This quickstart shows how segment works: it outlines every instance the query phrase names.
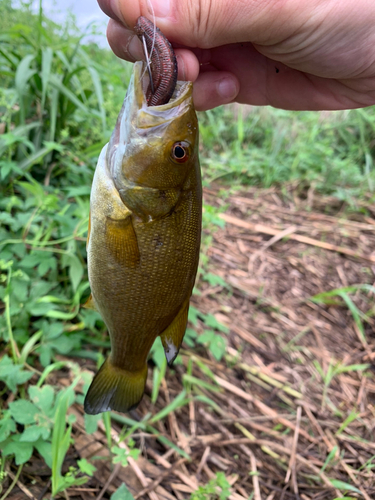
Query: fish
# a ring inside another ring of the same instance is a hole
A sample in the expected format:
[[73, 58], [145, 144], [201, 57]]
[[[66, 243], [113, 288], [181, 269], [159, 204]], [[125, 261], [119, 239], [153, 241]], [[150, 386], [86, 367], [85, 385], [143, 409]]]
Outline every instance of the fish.
[[91, 288], [91, 295], [86, 305], [99, 311], [107, 327], [111, 342], [111, 352], [93, 379], [85, 398], [84, 409], [88, 415], [113, 410], [125, 413], [137, 406], [143, 396], [148, 373], [147, 361], [150, 350], [156, 338], [160, 337], [168, 364], [171, 366], [179, 351], [187, 325], [189, 305], [198, 267], [201, 233], [202, 205], [202, 187], [198, 151], [198, 123], [193, 103], [191, 82], [177, 81], [170, 100], [164, 104], [150, 105], [148, 96], [150, 85], [146, 64], [141, 61], [135, 63], [125, 99], [109, 142], [102, 150], [95, 170], [90, 199], [90, 213], [87, 246], [88, 275]]

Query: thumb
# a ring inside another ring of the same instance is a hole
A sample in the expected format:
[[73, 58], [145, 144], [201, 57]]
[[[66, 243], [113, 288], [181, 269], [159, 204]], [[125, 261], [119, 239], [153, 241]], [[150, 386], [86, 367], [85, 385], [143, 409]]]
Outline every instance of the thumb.
[[[289, 35], [293, 28], [292, 24], [299, 25], [301, 20], [299, 13], [304, 9], [298, 9], [298, 1], [279, 2], [278, 0], [259, 1], [247, 0], [192, 0], [188, 1], [174, 0], [98, 0], [103, 11], [112, 18], [118, 20], [129, 29], [133, 29], [139, 16], [144, 16], [154, 21], [170, 41], [190, 47], [210, 48], [231, 43], [251, 41], [260, 44], [273, 44]], [[289, 20], [286, 24], [283, 20]]]

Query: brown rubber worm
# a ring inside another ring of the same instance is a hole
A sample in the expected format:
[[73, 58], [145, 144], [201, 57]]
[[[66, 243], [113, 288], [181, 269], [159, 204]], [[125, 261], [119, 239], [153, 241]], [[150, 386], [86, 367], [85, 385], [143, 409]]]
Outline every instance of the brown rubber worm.
[[151, 81], [146, 93], [147, 102], [149, 106], [155, 106], [168, 103], [174, 91], [177, 80], [177, 61], [172, 46], [163, 33], [147, 18], [140, 16], [134, 29], [141, 42], [145, 41], [149, 58], [151, 63]]

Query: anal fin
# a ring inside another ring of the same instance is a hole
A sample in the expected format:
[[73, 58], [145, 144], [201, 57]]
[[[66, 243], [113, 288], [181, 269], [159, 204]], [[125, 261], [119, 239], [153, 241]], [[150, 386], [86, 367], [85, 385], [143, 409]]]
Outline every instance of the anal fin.
[[188, 318], [189, 302], [188, 298], [183, 304], [180, 310], [177, 315], [169, 326], [160, 335], [166, 358], [169, 366], [172, 366], [173, 362], [177, 356], [185, 333]]

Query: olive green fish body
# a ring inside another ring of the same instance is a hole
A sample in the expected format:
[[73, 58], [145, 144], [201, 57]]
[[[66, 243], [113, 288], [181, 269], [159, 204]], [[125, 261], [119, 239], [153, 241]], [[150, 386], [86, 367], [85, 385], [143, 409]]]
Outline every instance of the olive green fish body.
[[148, 108], [141, 85], [142, 63], [136, 63], [131, 83], [110, 142], [102, 151], [94, 177], [90, 203], [90, 226], [87, 246], [89, 277], [94, 304], [108, 327], [111, 340], [111, 354], [94, 379], [85, 400], [85, 411], [92, 414], [112, 409], [124, 412], [137, 405], [143, 394], [147, 373], [147, 356], [157, 336], [161, 336], [168, 363], [172, 363], [177, 354], [186, 328], [188, 309], [198, 264], [201, 227], [201, 182], [198, 155], [198, 130], [196, 117], [192, 102], [191, 83], [179, 82], [174, 96], [168, 104]]

